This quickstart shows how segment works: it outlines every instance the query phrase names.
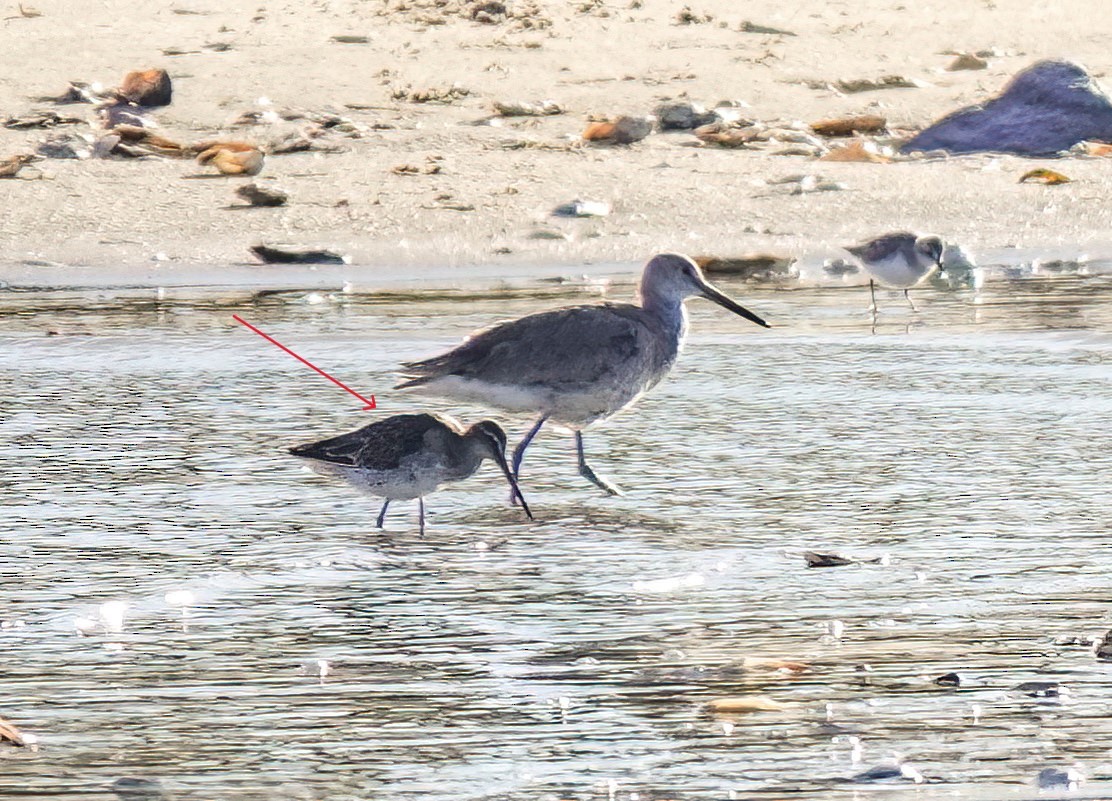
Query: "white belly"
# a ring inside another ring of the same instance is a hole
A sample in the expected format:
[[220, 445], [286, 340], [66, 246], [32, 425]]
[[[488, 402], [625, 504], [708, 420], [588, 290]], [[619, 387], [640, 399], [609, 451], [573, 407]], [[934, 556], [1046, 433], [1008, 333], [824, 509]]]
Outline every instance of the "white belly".
[[867, 272], [880, 283], [886, 286], [903, 289], [914, 287], [922, 281], [931, 273], [935, 265], [910, 264], [898, 255], [882, 261], [865, 264]]
[[413, 390], [420, 392], [495, 407], [513, 413], [535, 416], [547, 415], [551, 421], [577, 429], [612, 415], [636, 401], [647, 387], [606, 385], [601, 384], [582, 391], [558, 391], [541, 387], [521, 387], [452, 376], [433, 380]]
[[444, 480], [439, 472], [428, 470], [412, 470], [404, 468], [387, 471], [374, 471], [355, 468], [309, 459], [302, 460], [314, 471], [322, 475], [340, 478], [361, 492], [374, 496], [390, 500], [410, 500], [425, 496], [435, 491]]

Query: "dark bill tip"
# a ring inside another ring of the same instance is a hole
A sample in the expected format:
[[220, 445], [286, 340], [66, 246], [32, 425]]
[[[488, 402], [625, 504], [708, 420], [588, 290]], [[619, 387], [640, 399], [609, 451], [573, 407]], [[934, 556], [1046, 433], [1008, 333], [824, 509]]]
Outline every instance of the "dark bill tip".
[[767, 328], [772, 327], [760, 317], [742, 306], [726, 295], [708, 284], [703, 287], [703, 296], [724, 308], [760, 326]]

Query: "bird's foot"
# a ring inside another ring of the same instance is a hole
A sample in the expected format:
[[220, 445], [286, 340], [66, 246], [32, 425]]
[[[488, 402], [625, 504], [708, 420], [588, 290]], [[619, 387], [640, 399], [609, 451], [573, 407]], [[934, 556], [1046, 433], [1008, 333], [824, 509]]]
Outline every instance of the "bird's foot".
[[584, 463], [580, 467], [580, 475], [607, 493], [612, 496], [621, 496], [625, 494], [620, 488], [608, 480], [597, 475], [590, 466]]

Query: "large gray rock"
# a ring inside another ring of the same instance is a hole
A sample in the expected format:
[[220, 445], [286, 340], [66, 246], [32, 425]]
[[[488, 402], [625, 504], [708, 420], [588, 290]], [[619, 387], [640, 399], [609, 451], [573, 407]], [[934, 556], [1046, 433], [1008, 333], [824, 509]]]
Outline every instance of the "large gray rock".
[[903, 145], [902, 152], [944, 150], [954, 153], [995, 152], [1034, 157], [1054, 156], [1083, 140], [1112, 141], [1112, 103], [1083, 67], [1065, 60], [1047, 60], [1038, 62], [1015, 76], [999, 96], [983, 104], [965, 108], [946, 116]]

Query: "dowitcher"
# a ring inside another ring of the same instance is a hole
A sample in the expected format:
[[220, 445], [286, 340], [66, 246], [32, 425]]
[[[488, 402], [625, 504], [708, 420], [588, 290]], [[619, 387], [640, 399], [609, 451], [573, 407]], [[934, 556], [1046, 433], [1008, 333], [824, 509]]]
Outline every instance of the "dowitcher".
[[312, 468], [320, 473], [339, 477], [365, 493], [385, 499], [376, 523], [377, 528], [383, 528], [388, 505], [394, 500], [418, 500], [420, 533], [425, 531], [425, 514], [424, 497], [445, 483], [462, 480], [474, 474], [485, 459], [494, 459], [510, 484], [512, 494], [531, 520], [532, 515], [507, 464], [505, 455], [506, 435], [499, 425], [489, 420], [480, 422], [466, 429], [450, 417], [425, 413], [397, 415], [375, 422], [354, 431], [317, 442], [290, 448], [290, 454], [306, 459]]

